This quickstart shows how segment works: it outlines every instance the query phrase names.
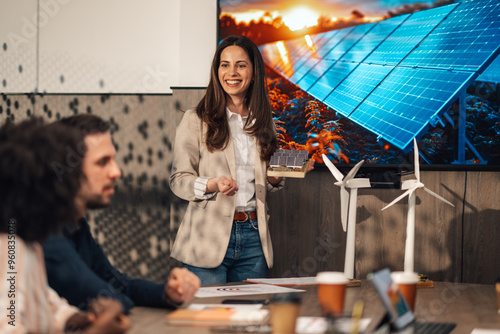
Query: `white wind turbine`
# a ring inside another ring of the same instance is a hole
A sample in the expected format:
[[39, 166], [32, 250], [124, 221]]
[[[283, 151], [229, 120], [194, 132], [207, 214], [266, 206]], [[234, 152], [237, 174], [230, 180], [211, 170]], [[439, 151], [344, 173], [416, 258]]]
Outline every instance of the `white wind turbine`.
[[[358, 188], [367, 188], [372, 187], [368, 178], [354, 178], [361, 165], [363, 164], [364, 160], [357, 163], [344, 178], [344, 176], [327, 157], [324, 153], [322, 156], [324, 162], [336, 180], [335, 185], [340, 186], [341, 206], [341, 220], [344, 233], [347, 230], [344, 272], [347, 278], [354, 279], [355, 236], [356, 215], [357, 203], [357, 194]], [[348, 190], [346, 188], [350, 188], [350, 195]]]
[[405, 249], [404, 271], [414, 272], [414, 254], [415, 232], [415, 216], [416, 196], [415, 192], [418, 188], [422, 188], [431, 195], [454, 207], [454, 205], [439, 195], [428, 189], [425, 186], [420, 180], [419, 157], [418, 149], [416, 140], [414, 137], [414, 167], [416, 179], [409, 179], [402, 182], [401, 189], [406, 191], [381, 210], [384, 210], [391, 206], [403, 198], [408, 195], [408, 203], [407, 226]]

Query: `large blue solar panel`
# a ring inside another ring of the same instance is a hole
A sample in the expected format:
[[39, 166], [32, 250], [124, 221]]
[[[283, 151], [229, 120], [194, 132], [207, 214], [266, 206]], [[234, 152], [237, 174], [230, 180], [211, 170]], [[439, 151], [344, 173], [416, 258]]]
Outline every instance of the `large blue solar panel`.
[[321, 33], [316, 35], [312, 35], [311, 38], [313, 42], [314, 46], [317, 50], [322, 49], [324, 45], [334, 38], [334, 36], [340, 32], [342, 30], [333, 30], [335, 31], [330, 31], [325, 33]]
[[288, 49], [290, 53], [290, 57], [295, 60], [299, 59], [305, 56], [313, 56], [312, 52], [312, 48], [308, 45], [306, 40], [303, 36], [303, 38], [286, 41], [284, 43], [287, 49]]
[[[293, 59], [293, 55], [294, 56], [284, 42], [275, 42], [277, 43], [266, 44], [260, 47], [261, 53], [265, 62], [275, 70], [281, 73], [285, 77], [289, 78], [294, 74], [297, 68], [301, 66], [301, 64], [299, 64]], [[299, 57], [295, 55], [299, 59], [308, 59], [308, 57]]]
[[412, 139], [421, 134], [440, 117], [456, 98], [458, 93], [477, 77], [478, 72], [484, 71], [479, 80], [500, 82], [500, 57], [492, 63], [493, 58], [500, 54], [500, 2], [496, 0], [470, 0], [398, 17], [375, 23], [311, 36], [311, 40], [299, 39], [286, 42], [287, 58], [276, 47], [262, 48], [265, 60], [304, 90], [343, 115], [403, 150], [410, 149]]
[[420, 45], [404, 59], [401, 65], [406, 66], [416, 66], [438, 68], [451, 68], [478, 71], [486, 61], [500, 46], [500, 0], [474, 0], [462, 2], [446, 19], [442, 21], [430, 35], [426, 37]]
[[295, 70], [294, 74], [290, 77], [290, 81], [296, 84], [301, 80], [303, 76], [307, 74], [320, 60], [319, 58], [305, 57], [304, 58], [301, 65]]
[[439, 22], [449, 14], [451, 10], [458, 5], [454, 4], [414, 13], [393, 32], [364, 62], [371, 63], [392, 65], [394, 66], [400, 63], [422, 40], [426, 36], [436, 27]]
[[500, 55], [496, 57], [496, 58], [477, 79], [477, 81], [489, 82], [494, 83], [500, 83]]
[[313, 86], [308, 89], [308, 92], [319, 100], [321, 101], [346, 77], [356, 66], [356, 64], [340, 62], [336, 62], [323, 76], [319, 77]]
[[335, 62], [330, 60], [325, 59], [321, 59], [316, 63], [314, 67], [297, 82], [298, 86], [307, 91], [308, 91], [315, 82], [320, 78], [322, 78], [327, 71]]
[[339, 30], [336, 34], [333, 34], [331, 38], [318, 50], [318, 55], [320, 58], [324, 58], [326, 54], [328, 54], [338, 43], [342, 41], [344, 37], [350, 33], [354, 28], [352, 27], [351, 27]]
[[389, 73], [394, 67], [390, 66], [373, 65], [361, 64], [345, 78], [342, 82], [323, 102], [344, 116], [348, 117], [351, 113], [368, 95]]
[[350, 119], [368, 129], [404, 151], [410, 146], [413, 138], [427, 127], [431, 121], [442, 111], [445, 106], [449, 106], [457, 92], [467, 84], [474, 74], [469, 72], [446, 71], [430, 69], [396, 67], [386, 78], [362, 103], [351, 115]]
[[344, 38], [335, 45], [335, 47], [330, 50], [327, 54], [322, 57], [333, 60], [338, 60], [356, 43], [376, 25], [376, 23], [366, 24], [357, 26], [344, 36]]
[[367, 34], [360, 40], [346, 53], [340, 58], [344, 61], [362, 62], [382, 41], [400, 25], [403, 21], [409, 17], [409, 14], [395, 17], [376, 23], [372, 30]]

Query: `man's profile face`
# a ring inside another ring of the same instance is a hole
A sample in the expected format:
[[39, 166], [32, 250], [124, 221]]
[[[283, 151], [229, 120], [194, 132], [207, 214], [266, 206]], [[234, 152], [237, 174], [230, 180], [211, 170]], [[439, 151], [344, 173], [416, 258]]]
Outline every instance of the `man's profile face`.
[[83, 161], [82, 169], [85, 177], [82, 181], [81, 187], [78, 195], [79, 199], [83, 202], [87, 209], [103, 208], [109, 206], [111, 198], [114, 193], [114, 188], [116, 180], [121, 176], [121, 171], [115, 160], [116, 151], [112, 141], [110, 132], [104, 133], [95, 133], [87, 135], [84, 139], [86, 147], [86, 152]]

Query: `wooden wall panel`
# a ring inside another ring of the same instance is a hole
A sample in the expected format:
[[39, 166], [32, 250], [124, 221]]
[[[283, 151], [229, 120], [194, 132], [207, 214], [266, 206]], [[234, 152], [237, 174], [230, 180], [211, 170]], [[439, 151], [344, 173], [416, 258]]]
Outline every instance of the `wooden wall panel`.
[[500, 172], [467, 172], [467, 190], [465, 196], [465, 204], [463, 220], [464, 225], [463, 244], [463, 282], [493, 284], [497, 278], [500, 278]]
[[[339, 202], [339, 188], [335, 186], [331, 174], [325, 168], [318, 168], [302, 179], [288, 179], [285, 189], [269, 196], [269, 204], [272, 217], [271, 231], [275, 250], [275, 267], [271, 272], [272, 277], [314, 275], [321, 270], [344, 270], [345, 243], [346, 235], [341, 228]], [[462, 202], [460, 194], [464, 194], [465, 180], [465, 172], [422, 172], [422, 180], [427, 187], [455, 204], [455, 209], [436, 199], [423, 190], [419, 190], [417, 194], [415, 245], [415, 271], [427, 274], [434, 280], [460, 281], [461, 277], [461, 222]], [[385, 211], [380, 210], [403, 192], [398, 189], [360, 189], [358, 193], [356, 235], [355, 278], [364, 279], [368, 273], [387, 266], [393, 270], [403, 270], [406, 232], [407, 210], [407, 198]], [[325, 250], [329, 252], [328, 257], [317, 254], [325, 254]], [[412, 174], [405, 178], [413, 178]], [[329, 246], [321, 249], [321, 245]]]

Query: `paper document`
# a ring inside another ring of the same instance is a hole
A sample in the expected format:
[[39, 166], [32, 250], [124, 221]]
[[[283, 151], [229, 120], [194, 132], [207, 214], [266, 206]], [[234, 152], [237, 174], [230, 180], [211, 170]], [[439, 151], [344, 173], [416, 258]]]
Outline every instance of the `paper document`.
[[473, 334], [500, 334], [500, 330], [492, 329], [475, 329], [470, 333]]
[[316, 285], [316, 277], [293, 277], [291, 278], [258, 278], [245, 280], [245, 282], [254, 283], [268, 284], [280, 286], [285, 286], [308, 285]]
[[208, 287], [201, 287], [194, 296], [198, 298], [219, 297], [235, 296], [246, 295], [271, 294], [294, 292], [303, 292], [306, 290], [300, 290], [277, 286], [264, 284], [247, 284], [243, 285], [220, 286]]
[[194, 310], [218, 309], [225, 309], [237, 311], [253, 311], [261, 309], [263, 306], [263, 304], [197, 304], [193, 303], [187, 307], [187, 309]]
[[[298, 317], [296, 325], [296, 333], [302, 334], [317, 333], [325, 333], [327, 329], [327, 319], [323, 317]], [[335, 330], [339, 333], [351, 333], [354, 324], [351, 318], [346, 318], [337, 320]], [[359, 329], [360, 332], [364, 332], [367, 328], [371, 321], [372, 320], [368, 318], [364, 318], [360, 320]]]

